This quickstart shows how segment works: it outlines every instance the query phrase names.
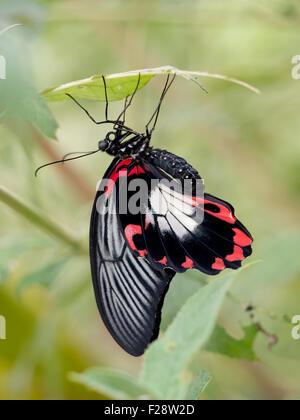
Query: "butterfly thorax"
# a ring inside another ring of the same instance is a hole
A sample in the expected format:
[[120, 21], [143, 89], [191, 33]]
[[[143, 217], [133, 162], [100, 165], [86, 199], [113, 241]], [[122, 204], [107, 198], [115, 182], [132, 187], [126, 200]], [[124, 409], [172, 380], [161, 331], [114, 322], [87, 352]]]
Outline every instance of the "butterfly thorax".
[[142, 157], [147, 149], [149, 144], [150, 140], [146, 135], [133, 132], [122, 132], [118, 129], [117, 131], [108, 133], [106, 137], [103, 141], [99, 143], [99, 149], [104, 151], [113, 156], [125, 157], [130, 156], [134, 158]]

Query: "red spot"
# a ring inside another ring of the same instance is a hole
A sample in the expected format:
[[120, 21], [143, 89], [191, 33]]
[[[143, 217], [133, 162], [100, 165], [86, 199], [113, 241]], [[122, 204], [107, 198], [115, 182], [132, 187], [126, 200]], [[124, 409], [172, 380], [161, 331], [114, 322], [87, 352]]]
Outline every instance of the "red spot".
[[190, 258], [186, 257], [186, 259], [184, 263], [182, 265], [183, 268], [190, 269], [194, 267], [194, 263]]
[[137, 251], [141, 257], [146, 258], [144, 257], [148, 254], [147, 250], [137, 250]]
[[203, 200], [204, 202], [204, 204], [211, 204], [219, 208], [220, 212], [219, 213], [215, 213], [211, 211], [207, 210], [204, 210], [208, 213], [226, 222], [233, 224], [235, 223], [237, 219], [236, 218], [230, 209], [229, 209], [225, 206], [218, 203], [212, 202], [207, 200]]
[[240, 261], [244, 259], [245, 258], [243, 254], [243, 249], [238, 246], [235, 245], [234, 248], [233, 253], [225, 257], [226, 260], [231, 262], [236, 261]]
[[215, 262], [214, 263], [211, 267], [216, 270], [221, 270], [225, 269], [225, 265], [223, 260], [220, 258], [215, 258]]
[[236, 244], [241, 246], [243, 247], [250, 246], [252, 242], [252, 239], [249, 237], [243, 232], [239, 229], [235, 228], [233, 230], [235, 233], [235, 235], [233, 239]]
[[133, 237], [136, 235], [141, 235], [142, 233], [142, 228], [140, 227], [142, 226], [130, 224], [132, 225], [127, 225], [124, 231], [126, 238], [131, 248], [139, 253], [141, 257], [145, 257], [147, 255], [147, 251], [145, 250], [139, 250], [137, 249], [135, 243], [134, 245]]
[[128, 175], [129, 176], [134, 175], [132, 174], [138, 175], [143, 174], [145, 173], [144, 169], [140, 166], [137, 166], [133, 169], [132, 169]]
[[136, 249], [132, 239], [133, 237], [134, 236], [138, 234], [140, 235], [142, 233], [142, 229], [141, 226], [137, 225], [129, 224], [131, 225], [127, 225], [124, 232], [128, 242], [131, 247], [131, 248]]
[[[204, 211], [228, 223], [233, 224], [235, 223], [237, 219], [236, 218], [232, 211], [225, 206], [221, 204], [207, 200], [204, 199], [199, 197], [195, 197], [183, 196], [183, 201], [188, 204], [192, 205], [194, 207], [201, 206], [199, 205], [204, 206], [205, 204], [209, 204], [219, 208], [219, 212], [218, 213], [208, 210], [204, 208]], [[184, 200], [185, 197], [188, 200]]]
[[163, 265], [167, 265], [167, 257], [165, 256], [164, 258], [158, 261], [154, 261]]

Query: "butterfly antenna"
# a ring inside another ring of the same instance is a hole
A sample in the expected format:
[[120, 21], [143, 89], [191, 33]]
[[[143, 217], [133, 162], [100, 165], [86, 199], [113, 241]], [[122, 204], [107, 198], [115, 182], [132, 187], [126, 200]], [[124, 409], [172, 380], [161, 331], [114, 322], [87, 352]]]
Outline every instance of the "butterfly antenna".
[[126, 106], [127, 108], [128, 97], [125, 98], [124, 107], [125, 110], [122, 121], [123, 125], [125, 124], [126, 116], [126, 108], [127, 110]]
[[[146, 133], [150, 138], [152, 134], [156, 127], [161, 107], [164, 99], [168, 91], [172, 85], [176, 77], [175, 73], [170, 81], [170, 75], [167, 76], [167, 79], [157, 107], [146, 126]], [[149, 126], [153, 120], [154, 118], [154, 123], [152, 128], [149, 132]]]
[[70, 156], [79, 154], [80, 155], [89, 155], [89, 153], [95, 153], [93, 152], [86, 152], [80, 151], [82, 152], [73, 152], [65, 154], [62, 158], [62, 163], [64, 163]]
[[[38, 173], [44, 168], [49, 166], [61, 163], [69, 162], [70, 161], [75, 160], [89, 156], [98, 152], [99, 152], [99, 148], [98, 150], [86, 153], [77, 157], [65, 159], [66, 156], [73, 154], [71, 153], [67, 155], [61, 160], [56, 161], [48, 163], [39, 167], [35, 172], [35, 177], [37, 177]], [[77, 153], [76, 151], [75, 153]]]

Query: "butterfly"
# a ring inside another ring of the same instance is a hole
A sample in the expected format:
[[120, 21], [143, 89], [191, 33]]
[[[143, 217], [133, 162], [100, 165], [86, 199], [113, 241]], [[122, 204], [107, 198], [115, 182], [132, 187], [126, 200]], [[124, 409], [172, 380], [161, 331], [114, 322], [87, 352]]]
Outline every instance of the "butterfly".
[[[190, 269], [196, 269], [208, 275], [217, 275], [226, 268], [238, 269], [244, 259], [251, 255], [252, 236], [242, 223], [236, 218], [234, 208], [226, 201], [204, 192], [202, 179], [196, 170], [185, 160], [165, 150], [151, 148], [150, 142], [151, 137], [156, 125], [162, 102], [174, 79], [168, 76], [159, 104], [146, 127], [145, 133], [139, 133], [125, 125], [125, 114], [138, 88], [140, 79], [139, 75], [138, 84], [130, 100], [126, 99], [124, 109], [117, 120], [108, 120], [108, 103], [106, 82], [103, 76], [106, 99], [105, 121], [97, 122], [77, 100], [69, 95], [88, 115], [96, 124], [109, 123], [113, 124], [113, 128], [98, 145], [98, 149], [83, 156], [103, 151], [114, 157], [99, 186], [93, 207], [90, 226], [90, 256], [92, 279], [98, 308], [103, 321], [113, 338], [125, 351], [134, 356], [142, 355], [150, 343], [158, 337], [163, 303], [171, 281], [177, 273], [182, 273]], [[127, 187], [134, 184], [142, 186], [136, 200], [139, 205], [131, 212], [128, 203], [134, 202], [136, 191]], [[154, 121], [151, 130], [149, 125]]]

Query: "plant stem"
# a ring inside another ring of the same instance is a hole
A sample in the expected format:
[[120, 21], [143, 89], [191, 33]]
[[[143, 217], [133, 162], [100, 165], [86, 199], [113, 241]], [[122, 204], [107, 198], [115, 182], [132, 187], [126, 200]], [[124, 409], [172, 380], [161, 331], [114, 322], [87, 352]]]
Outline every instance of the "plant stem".
[[41, 229], [54, 236], [66, 244], [70, 246], [79, 252], [85, 254], [88, 252], [87, 248], [74, 238], [61, 227], [53, 221], [40, 211], [32, 208], [6, 189], [6, 188], [0, 185], [0, 200], [19, 214], [35, 225]]

